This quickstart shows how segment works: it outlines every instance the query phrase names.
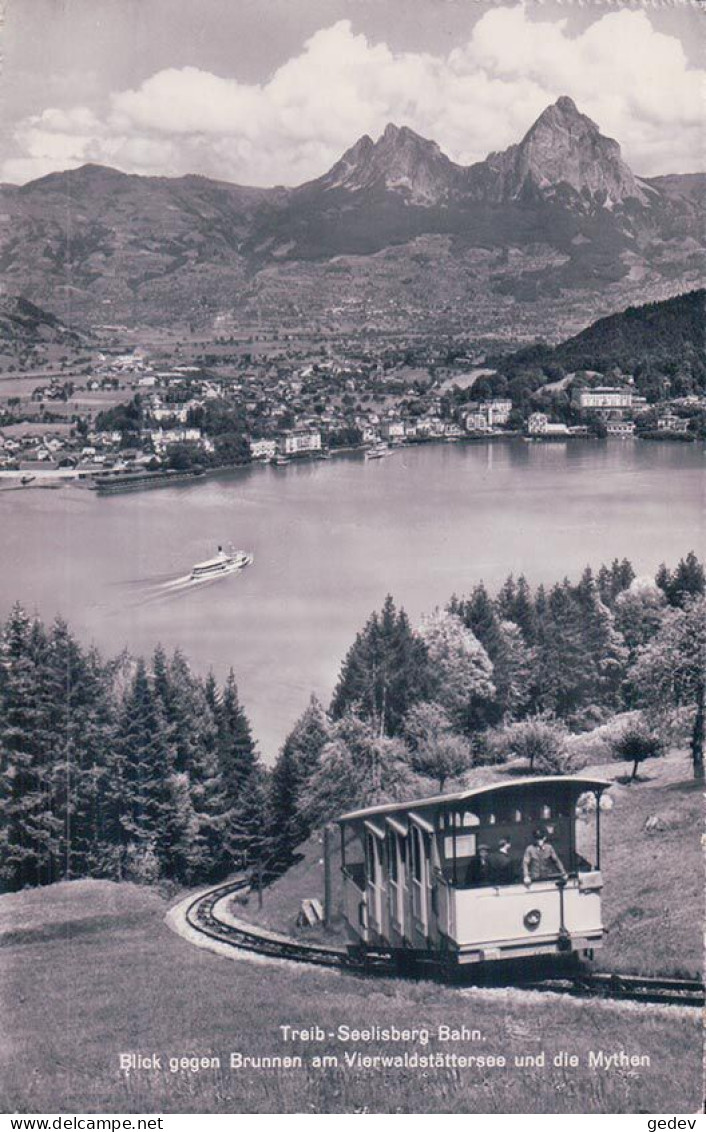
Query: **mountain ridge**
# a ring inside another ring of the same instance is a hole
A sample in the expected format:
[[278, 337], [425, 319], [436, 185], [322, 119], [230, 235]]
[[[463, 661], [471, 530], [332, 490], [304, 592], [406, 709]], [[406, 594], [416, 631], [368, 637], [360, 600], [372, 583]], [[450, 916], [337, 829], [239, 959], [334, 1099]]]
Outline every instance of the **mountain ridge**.
[[284, 295], [295, 319], [334, 302], [325, 276], [331, 263], [363, 280], [366, 309], [382, 310], [407, 301], [424, 318], [448, 320], [450, 304], [458, 311], [490, 294], [500, 311], [520, 306], [529, 323], [587, 294], [590, 304], [627, 305], [637, 293], [653, 298], [703, 282], [706, 247], [706, 173], [637, 178], [623, 160], [619, 144], [608, 137], [564, 95], [543, 112], [518, 143], [466, 167], [453, 162], [436, 144], [404, 125], [389, 124], [377, 140], [362, 134], [323, 175], [293, 188], [237, 185], [192, 174], [176, 177], [145, 177], [93, 164], [48, 175], [25, 185], [0, 188], [6, 223], [0, 230], [0, 267], [6, 291], [25, 293], [41, 304], [83, 322], [141, 320], [156, 323], [245, 317], [252, 309], [279, 311]]

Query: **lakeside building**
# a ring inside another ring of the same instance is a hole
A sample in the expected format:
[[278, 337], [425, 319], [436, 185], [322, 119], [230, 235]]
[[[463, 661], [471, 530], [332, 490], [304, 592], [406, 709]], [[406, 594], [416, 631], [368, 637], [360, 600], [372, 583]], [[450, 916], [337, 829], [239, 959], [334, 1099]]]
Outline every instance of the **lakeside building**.
[[401, 441], [405, 439], [405, 423], [401, 420], [391, 420], [387, 421], [383, 421], [380, 426], [380, 433], [382, 438], [387, 441]]
[[634, 435], [636, 427], [634, 421], [616, 420], [611, 420], [606, 423], [606, 432], [608, 437], [629, 438]]
[[375, 443], [379, 441], [379, 435], [377, 430], [372, 424], [362, 423], [359, 417], [356, 420], [356, 426], [360, 429], [362, 441], [365, 444]]
[[436, 417], [425, 417], [418, 419], [416, 427], [416, 435], [418, 438], [429, 439], [438, 438], [444, 436], [444, 422]]
[[261, 459], [264, 460], [273, 459], [277, 452], [277, 442], [275, 439], [263, 438], [250, 440], [250, 453], [253, 460]]
[[559, 422], [550, 422], [547, 413], [538, 412], [530, 414], [527, 424], [527, 430], [529, 435], [534, 436], [554, 436], [558, 437], [571, 435], [568, 427], [565, 423]]
[[469, 402], [467, 412], [464, 417], [464, 426], [466, 431], [479, 432], [485, 432], [490, 431], [499, 426], [504, 426], [508, 423], [512, 409], [512, 401], [508, 399], [497, 398], [483, 401]]
[[197, 443], [207, 449], [208, 445], [202, 435], [201, 429], [193, 427], [180, 427], [182, 428], [148, 430], [148, 434], [156, 452], [164, 451], [169, 445], [184, 443]]
[[490, 426], [507, 425], [512, 409], [512, 401], [509, 399], [497, 398], [469, 404], [469, 408], [484, 413], [488, 420]]
[[623, 412], [636, 409], [646, 404], [646, 398], [634, 393], [632, 389], [623, 387], [606, 387], [587, 388], [579, 390], [579, 407], [583, 410], [595, 411], [600, 413], [609, 412]]
[[466, 432], [493, 432], [492, 426], [489, 422], [487, 417], [484, 413], [476, 411], [477, 412], [470, 412], [464, 415], [463, 422]]
[[122, 439], [122, 434], [120, 430], [92, 430], [87, 435], [87, 441], [94, 446], [103, 447], [113, 447], [119, 445]]
[[669, 413], [658, 418], [657, 423], [657, 430], [684, 433], [689, 432], [689, 422], [688, 418], [680, 418], [673, 414]]
[[277, 452], [281, 455], [290, 456], [322, 451], [321, 432], [316, 429], [301, 428], [286, 431], [277, 439]]

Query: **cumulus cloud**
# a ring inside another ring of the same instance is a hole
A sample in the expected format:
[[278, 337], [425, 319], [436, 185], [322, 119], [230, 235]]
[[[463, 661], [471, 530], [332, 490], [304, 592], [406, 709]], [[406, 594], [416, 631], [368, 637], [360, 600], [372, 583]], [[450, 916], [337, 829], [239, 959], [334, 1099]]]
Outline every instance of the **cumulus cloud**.
[[321, 174], [364, 132], [376, 137], [389, 121], [404, 124], [437, 141], [451, 158], [466, 165], [518, 140], [544, 108], [566, 93], [609, 134], [621, 142], [626, 160], [639, 175], [700, 170], [706, 168], [703, 117], [706, 94], [706, 72], [689, 66], [680, 40], [656, 31], [645, 11], [624, 9], [606, 14], [572, 37], [565, 21], [530, 21], [524, 6], [492, 8], [478, 20], [468, 41], [444, 56], [421, 52], [394, 52], [386, 43], [372, 42], [346, 19], [318, 31], [263, 84], [247, 84], [190, 67], [163, 69], [134, 89], [114, 92], [102, 110], [80, 105], [67, 109], [50, 108], [18, 124], [14, 136], [16, 155], [4, 163], [4, 180], [24, 181], [54, 169], [75, 167], [87, 161], [105, 162], [129, 172], [177, 175], [191, 171], [248, 184], [296, 184]]

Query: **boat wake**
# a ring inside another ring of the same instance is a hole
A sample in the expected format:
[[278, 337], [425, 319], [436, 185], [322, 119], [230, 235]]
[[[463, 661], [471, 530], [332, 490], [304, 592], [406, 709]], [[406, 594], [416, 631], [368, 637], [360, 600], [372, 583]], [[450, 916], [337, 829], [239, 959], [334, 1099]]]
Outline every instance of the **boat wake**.
[[159, 584], [146, 587], [132, 605], [141, 606], [163, 603], [171, 599], [176, 599], [196, 590], [200, 590], [229, 575], [224, 574], [194, 579], [188, 574], [172, 578]]

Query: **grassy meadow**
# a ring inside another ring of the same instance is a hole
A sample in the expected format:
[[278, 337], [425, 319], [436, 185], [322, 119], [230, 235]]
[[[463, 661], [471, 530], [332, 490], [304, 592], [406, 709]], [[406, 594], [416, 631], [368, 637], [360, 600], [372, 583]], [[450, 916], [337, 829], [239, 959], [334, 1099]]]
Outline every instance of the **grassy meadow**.
[[[0, 1088], [4, 1112], [445, 1112], [694, 1112], [700, 1095], [700, 1020], [696, 1011], [660, 1010], [501, 991], [476, 991], [383, 979], [376, 981], [282, 964], [264, 965], [221, 957], [195, 947], [173, 934], [162, 921], [166, 904], [155, 892], [106, 882], [79, 881], [0, 899], [3, 929], [8, 923], [6, 900], [21, 914], [22, 934], [12, 931], [0, 950], [3, 1028], [0, 1044]], [[481, 1031], [483, 1041], [437, 1043], [362, 1041], [352, 1044], [283, 1042], [278, 1027], [283, 1023], [324, 1028], [379, 1026], [467, 1026]], [[506, 1056], [510, 1064], [504, 1068], [358, 1069], [343, 1065], [343, 1051], [356, 1048], [366, 1054], [449, 1052]], [[248, 1055], [302, 1055], [302, 1068], [230, 1070], [229, 1055], [237, 1050]], [[589, 1050], [647, 1055], [650, 1067], [592, 1069], [586, 1064]], [[160, 1055], [163, 1068], [123, 1074], [118, 1055], [126, 1052]], [[221, 1057], [220, 1069], [169, 1071], [168, 1057]], [[513, 1056], [537, 1055], [543, 1048], [547, 1063], [544, 1068], [515, 1066]], [[312, 1056], [323, 1053], [339, 1055], [339, 1067], [320, 1069], [310, 1064]], [[577, 1068], [555, 1067], [551, 1060], [562, 1050], [580, 1057]]]
[[[423, 981], [374, 980], [280, 963], [264, 964], [220, 956], [195, 947], [172, 933], [163, 922], [168, 903], [156, 890], [98, 881], [77, 881], [0, 897], [0, 1008], [5, 1023], [0, 1041], [0, 1094], [3, 1112], [136, 1112], [329, 1113], [694, 1112], [701, 1103], [702, 1030], [698, 1011], [581, 1001], [514, 991], [461, 989]], [[644, 970], [699, 969], [702, 889], [699, 851], [701, 796], [688, 782], [688, 762], [678, 757], [645, 765], [640, 783], [614, 788], [615, 804], [605, 823], [606, 920], [612, 930], [602, 958], [605, 966]], [[428, 1027], [433, 1037], [429, 1046], [410, 1039], [392, 1043], [372, 1038], [349, 1043], [283, 1041], [279, 1026], [321, 1026], [327, 1036], [339, 1026]], [[319, 892], [321, 846], [311, 842], [308, 856], [287, 879], [266, 894], [262, 917], [282, 928], [301, 897]], [[507, 1066], [368, 1068], [346, 1066], [345, 1051], [374, 1055], [449, 1053], [506, 1057]], [[302, 1056], [301, 1068], [229, 1068], [231, 1051], [251, 1056]], [[589, 1050], [649, 1057], [650, 1065], [590, 1067]], [[129, 1052], [161, 1057], [160, 1069], [122, 1072], [118, 1055]], [[439, 1024], [481, 1030], [481, 1041], [436, 1041], [436, 1028]], [[169, 1070], [169, 1057], [220, 1057], [220, 1068]], [[339, 1064], [318, 1068], [311, 1060], [320, 1054], [335, 1055]], [[514, 1064], [514, 1058], [536, 1057], [543, 1049], [546, 1065]], [[562, 1051], [579, 1059], [576, 1066], [553, 1064]], [[657, 815], [660, 829], [648, 835], [644, 822]], [[245, 911], [257, 912], [254, 899]]]

